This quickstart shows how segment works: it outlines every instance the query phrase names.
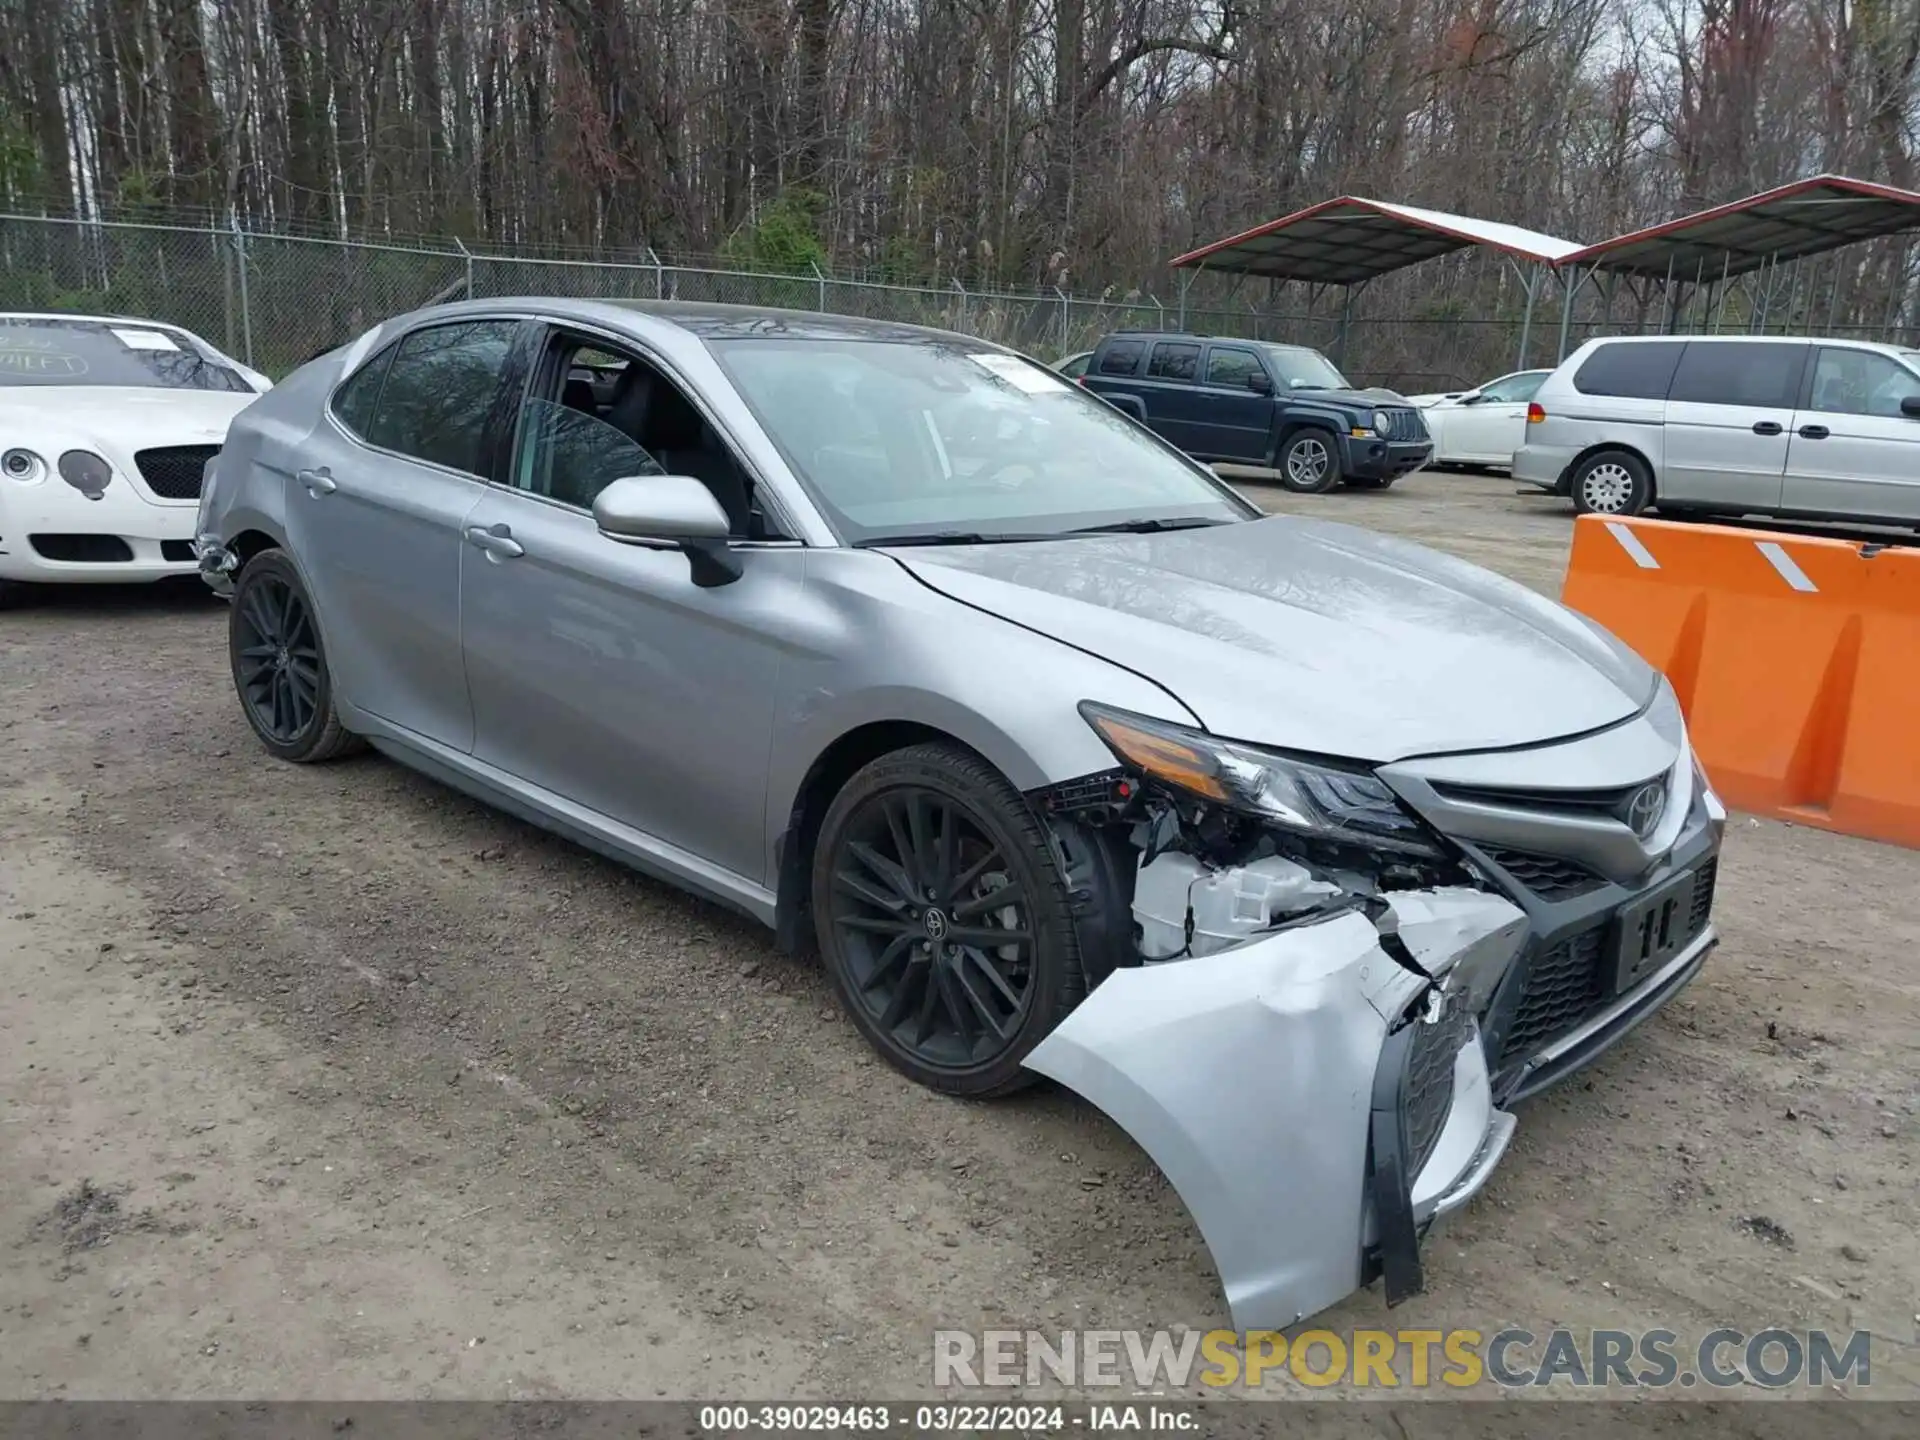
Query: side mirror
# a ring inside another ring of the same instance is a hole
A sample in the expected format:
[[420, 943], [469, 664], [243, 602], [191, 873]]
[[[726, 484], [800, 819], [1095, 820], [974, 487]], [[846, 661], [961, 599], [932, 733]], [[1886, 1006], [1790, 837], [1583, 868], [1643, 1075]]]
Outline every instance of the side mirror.
[[678, 549], [689, 555], [694, 583], [707, 588], [727, 584], [741, 577], [741, 560], [729, 549], [730, 520], [707, 486], [694, 477], [665, 475], [621, 478], [604, 487], [595, 498], [592, 512], [602, 535], [619, 543], [658, 549]]
[[1249, 374], [1246, 382], [1247, 388], [1256, 393], [1269, 396], [1273, 391], [1273, 383], [1270, 377], [1263, 371], [1256, 371]]
[[1482, 403], [1485, 397], [1481, 392], [1467, 392], [1460, 396], [1457, 403], [1464, 406]]
[[1901, 412], [1903, 416], [1920, 418], [1920, 395], [1910, 395], [1903, 398], [1901, 402]]

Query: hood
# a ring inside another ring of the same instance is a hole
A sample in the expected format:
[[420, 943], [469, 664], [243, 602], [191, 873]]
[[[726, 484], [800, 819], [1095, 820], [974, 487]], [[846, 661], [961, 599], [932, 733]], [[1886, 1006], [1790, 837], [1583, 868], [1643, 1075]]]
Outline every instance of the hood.
[[1289, 398], [1304, 401], [1318, 400], [1338, 405], [1362, 407], [1406, 405], [1412, 402], [1397, 392], [1383, 387], [1368, 388], [1328, 389], [1301, 388], [1285, 391]]
[[36, 434], [45, 431], [70, 444], [88, 438], [102, 447], [128, 451], [151, 446], [223, 444], [230, 421], [258, 397], [254, 394], [156, 387], [75, 386], [0, 387], [0, 416], [22, 444], [39, 445]]
[[1657, 672], [1572, 612], [1504, 578], [1420, 546], [1347, 525], [1276, 515], [1260, 520], [1154, 535], [1085, 537], [1054, 542], [903, 549], [890, 553], [925, 583], [946, 595], [1144, 674], [1178, 697], [1211, 733], [1236, 740], [1379, 763], [1418, 756], [1542, 743], [1617, 723], [1640, 711], [1655, 692]]

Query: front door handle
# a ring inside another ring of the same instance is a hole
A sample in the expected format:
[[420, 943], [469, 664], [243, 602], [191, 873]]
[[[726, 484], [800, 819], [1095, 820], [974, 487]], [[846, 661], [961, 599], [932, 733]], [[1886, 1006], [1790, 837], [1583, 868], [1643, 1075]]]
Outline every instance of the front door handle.
[[1810, 424], [1801, 426], [1797, 432], [1800, 437], [1810, 439], [1821, 439], [1828, 438], [1831, 432], [1825, 425]]
[[1777, 436], [1783, 434], [1783, 427], [1779, 422], [1769, 421], [1761, 421], [1753, 424], [1751, 428], [1754, 434], [1766, 436]]
[[504, 523], [498, 523], [490, 527], [470, 526], [466, 528], [465, 535], [468, 542], [485, 552], [490, 560], [496, 561], [524, 556], [524, 548], [511, 537], [510, 527]]
[[322, 467], [315, 469], [303, 469], [297, 472], [296, 479], [314, 499], [337, 490], [337, 483], [333, 480], [327, 467]]

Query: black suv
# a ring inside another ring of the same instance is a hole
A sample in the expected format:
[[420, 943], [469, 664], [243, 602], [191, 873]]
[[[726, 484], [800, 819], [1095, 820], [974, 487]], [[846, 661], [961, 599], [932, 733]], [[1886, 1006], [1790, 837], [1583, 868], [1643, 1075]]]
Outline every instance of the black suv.
[[1099, 341], [1080, 383], [1199, 460], [1266, 466], [1279, 472], [1281, 483], [1290, 490], [1317, 494], [1340, 483], [1380, 489], [1430, 460], [1434, 446], [1418, 410], [1393, 391], [1354, 389], [1327, 358], [1312, 348], [1174, 332], [1118, 332]]

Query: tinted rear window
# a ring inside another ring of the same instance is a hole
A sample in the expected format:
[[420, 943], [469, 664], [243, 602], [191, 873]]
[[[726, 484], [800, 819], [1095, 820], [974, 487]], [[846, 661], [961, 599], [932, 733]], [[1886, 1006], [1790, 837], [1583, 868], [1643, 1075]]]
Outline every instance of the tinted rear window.
[[251, 394], [253, 388], [234, 370], [207, 357], [186, 333], [133, 321], [112, 322], [47, 318], [0, 317], [0, 386], [102, 386], [183, 389]]
[[1650, 341], [1609, 343], [1599, 346], [1580, 367], [1573, 379], [1574, 387], [1584, 394], [1635, 398], [1666, 399], [1685, 341]]
[[1668, 395], [1669, 401], [1771, 408], [1793, 408], [1801, 371], [1808, 347], [1775, 343], [1715, 342], [1689, 342], [1675, 372]]
[[1099, 361], [1098, 373], [1105, 375], [1130, 375], [1136, 373], [1140, 359], [1145, 349], [1144, 343], [1139, 341], [1116, 341], [1109, 345]]
[[1148, 375], [1158, 378], [1176, 380], [1191, 380], [1195, 376], [1201, 347], [1197, 344], [1161, 342], [1155, 345], [1149, 364]]

